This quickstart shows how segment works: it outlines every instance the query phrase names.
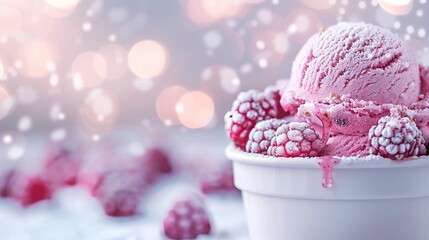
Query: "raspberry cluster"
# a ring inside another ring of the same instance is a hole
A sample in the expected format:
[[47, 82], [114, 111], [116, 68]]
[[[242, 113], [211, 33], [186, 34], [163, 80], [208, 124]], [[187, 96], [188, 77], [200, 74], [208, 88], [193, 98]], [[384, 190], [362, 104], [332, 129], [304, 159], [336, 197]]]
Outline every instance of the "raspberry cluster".
[[304, 122], [294, 122], [295, 119], [288, 119], [288, 114], [294, 114], [294, 110], [288, 109], [284, 110], [280, 104], [281, 98], [279, 89], [275, 86], [270, 86], [262, 92], [251, 90], [247, 92], [240, 93], [234, 102], [231, 110], [227, 113], [225, 118], [227, 134], [236, 146], [251, 153], [265, 154], [282, 157], [310, 157], [317, 156], [321, 151], [323, 147], [323, 143], [318, 133], [308, 124]]
[[266, 154], [269, 146], [270, 146], [271, 140], [275, 135], [277, 129], [282, 125], [287, 123], [287, 121], [282, 119], [271, 119], [263, 121], [257, 123], [250, 133], [249, 138], [246, 145], [246, 152]]
[[315, 131], [308, 123], [302, 122], [293, 122], [281, 125], [276, 131], [274, 136], [268, 149], [268, 154], [273, 156], [282, 157], [314, 157], [319, 155], [323, 148], [323, 143], [319, 135]]
[[387, 116], [380, 119], [377, 125], [372, 127], [369, 132], [370, 148], [370, 153], [393, 159], [394, 160], [401, 160], [408, 157], [422, 155], [426, 153], [425, 141], [421, 132], [413, 121], [408, 117], [393, 117]]
[[244, 150], [248, 139], [249, 134], [258, 121], [278, 117], [278, 109], [274, 100], [271, 95], [253, 90], [240, 93], [234, 102], [231, 110], [225, 116], [225, 126], [229, 138], [234, 142], [236, 146]]

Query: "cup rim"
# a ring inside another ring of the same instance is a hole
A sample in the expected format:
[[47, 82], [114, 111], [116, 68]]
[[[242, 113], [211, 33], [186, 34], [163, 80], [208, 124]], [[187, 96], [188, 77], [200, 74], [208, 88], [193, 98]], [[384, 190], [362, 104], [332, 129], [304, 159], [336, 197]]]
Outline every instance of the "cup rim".
[[[281, 157], [277, 157], [261, 154], [245, 152], [231, 143], [226, 147], [225, 154], [232, 161], [247, 164], [265, 166], [276, 167], [299, 168], [320, 168], [320, 167], [317, 161], [320, 157], [295, 157], [291, 158]], [[390, 159], [374, 155], [368, 155], [370, 156], [358, 157], [334, 157], [341, 161], [334, 167], [337, 168], [394, 168], [415, 167], [429, 165], [429, 156], [411, 157], [401, 161], [394, 161]]]

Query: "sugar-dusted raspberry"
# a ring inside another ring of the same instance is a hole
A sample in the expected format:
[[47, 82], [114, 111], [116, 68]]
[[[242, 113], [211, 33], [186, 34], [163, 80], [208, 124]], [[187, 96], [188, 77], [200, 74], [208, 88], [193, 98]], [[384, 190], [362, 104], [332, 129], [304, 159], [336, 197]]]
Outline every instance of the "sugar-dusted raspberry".
[[138, 209], [140, 197], [146, 189], [148, 184], [144, 176], [140, 171], [134, 170], [117, 170], [105, 173], [101, 177], [95, 189], [94, 194], [101, 204], [106, 214], [110, 216], [117, 217], [128, 216], [136, 214]]
[[268, 86], [264, 91], [275, 103], [277, 107], [278, 111], [278, 118], [282, 118], [288, 115], [289, 114], [285, 111], [283, 109], [280, 103], [281, 98], [280, 91], [280, 86], [278, 85], [270, 85], [272, 86]]
[[162, 148], [153, 147], [148, 149], [145, 153], [140, 159], [142, 170], [145, 175], [149, 181], [149, 182], [153, 183], [154, 182], [164, 175], [172, 172], [173, 170], [172, 164], [170, 158], [167, 153], [167, 152], [161, 149]]
[[147, 180], [145, 176], [140, 172], [136, 170], [121, 169], [119, 170], [115, 170], [109, 171], [104, 173], [100, 176], [99, 181], [95, 187], [95, 195], [98, 196], [105, 195], [109, 195], [109, 192], [114, 190], [121, 189], [125, 189], [135, 190], [142, 193], [147, 190], [148, 186]]
[[45, 200], [51, 199], [52, 194], [52, 190], [46, 181], [41, 178], [37, 176], [32, 176], [22, 172], [11, 171], [8, 175], [6, 180], [6, 184], [4, 188], [2, 193], [3, 197], [11, 198], [15, 200], [20, 203], [23, 207], [27, 207], [38, 202]]
[[204, 203], [202, 198], [198, 195], [192, 195], [178, 201], [174, 203], [173, 207], [169, 211], [167, 215], [163, 221], [163, 227], [166, 238], [177, 240], [186, 239], [194, 239], [201, 235], [206, 235], [210, 234], [211, 230], [211, 226], [209, 218], [205, 209]]
[[47, 181], [55, 188], [59, 188], [63, 186], [71, 185], [75, 185], [77, 182], [77, 177], [79, 172], [80, 166], [80, 160], [76, 154], [62, 147], [57, 147], [53, 146], [52, 148], [48, 150], [45, 161], [43, 170], [41, 174], [43, 178]]
[[138, 191], [134, 189], [129, 189], [123, 188], [125, 189], [120, 189], [114, 190], [108, 193], [108, 195], [99, 198], [105, 213], [110, 216], [115, 217], [120, 217], [131, 216], [136, 214], [139, 206], [140, 199], [140, 195]]
[[9, 170], [2, 173], [1, 172], [0, 179], [0, 198], [3, 197], [5, 197], [3, 198], [9, 197], [9, 190], [11, 182], [11, 179], [13, 175], [15, 172], [14, 170]]
[[282, 125], [287, 123], [287, 120], [277, 119], [269, 119], [257, 123], [254, 128], [250, 132], [248, 141], [246, 145], [246, 151], [251, 153], [255, 153], [266, 154], [269, 146], [271, 142], [271, 140], [275, 135], [276, 130]]
[[227, 164], [220, 169], [203, 175], [200, 180], [200, 187], [201, 191], [205, 194], [209, 194], [223, 192], [239, 192], [239, 190], [235, 187], [234, 182], [233, 172], [231, 163]]
[[369, 131], [370, 151], [371, 154], [378, 155], [395, 160], [401, 160], [407, 157], [422, 155], [426, 153], [425, 141], [420, 130], [419, 130], [414, 121], [407, 117], [397, 117], [385, 116], [379, 120], [377, 125], [373, 126]]
[[320, 137], [312, 127], [308, 123], [302, 122], [292, 122], [290, 123], [284, 124], [277, 129], [274, 136], [271, 140], [271, 142], [267, 152], [269, 156], [270, 155], [280, 157], [311, 157], [318, 156], [323, 148], [323, 142]]
[[231, 110], [225, 116], [225, 127], [229, 138], [234, 142], [236, 146], [244, 150], [248, 139], [248, 136], [251, 130], [259, 121], [272, 118], [276, 118], [278, 115], [278, 111], [276, 103], [265, 93], [254, 90], [249, 90], [249, 91], [240, 93], [234, 102]]

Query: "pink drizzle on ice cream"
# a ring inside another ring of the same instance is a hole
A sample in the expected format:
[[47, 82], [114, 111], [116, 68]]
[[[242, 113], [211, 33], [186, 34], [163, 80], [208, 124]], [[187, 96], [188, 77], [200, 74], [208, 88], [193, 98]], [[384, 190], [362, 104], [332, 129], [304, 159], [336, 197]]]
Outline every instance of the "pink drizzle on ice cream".
[[333, 177], [332, 175], [334, 167], [340, 162], [340, 159], [329, 156], [325, 156], [317, 159], [318, 164], [319, 164], [323, 172], [322, 182], [322, 186], [325, 188], [331, 188], [333, 183]]

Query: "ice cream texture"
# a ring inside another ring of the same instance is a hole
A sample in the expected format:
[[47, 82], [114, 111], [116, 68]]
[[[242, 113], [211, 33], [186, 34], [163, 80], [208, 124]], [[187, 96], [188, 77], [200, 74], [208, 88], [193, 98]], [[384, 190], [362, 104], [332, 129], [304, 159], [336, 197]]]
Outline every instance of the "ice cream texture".
[[370, 24], [362, 23], [341, 23], [321, 30], [309, 39], [299, 52], [293, 64], [290, 83], [288, 88], [295, 91], [297, 98], [313, 101], [321, 101], [333, 94], [342, 95], [349, 94], [352, 99], [371, 101], [379, 103], [387, 103], [408, 105], [417, 101], [420, 93], [420, 85], [419, 66], [412, 53], [398, 36], [389, 31]]

